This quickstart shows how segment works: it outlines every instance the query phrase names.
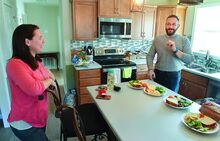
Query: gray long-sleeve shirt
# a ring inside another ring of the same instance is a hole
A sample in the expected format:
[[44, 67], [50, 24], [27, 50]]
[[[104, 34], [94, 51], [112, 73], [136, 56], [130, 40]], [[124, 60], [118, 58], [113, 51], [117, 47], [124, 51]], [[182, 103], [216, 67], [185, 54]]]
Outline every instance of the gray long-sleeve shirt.
[[[153, 68], [153, 61], [156, 54], [157, 54], [157, 60], [154, 68], [162, 71], [179, 71], [182, 69], [183, 65], [183, 63], [189, 64], [190, 63], [194, 60], [194, 58], [190, 45], [190, 43], [187, 37], [181, 36], [176, 34], [172, 36], [163, 35], [157, 36], [154, 40], [151, 48], [148, 53], [147, 58], [147, 62], [148, 68]], [[171, 40], [175, 42], [176, 48], [184, 53], [182, 57], [180, 58], [177, 57], [167, 46], [168, 39], [169, 40]]]

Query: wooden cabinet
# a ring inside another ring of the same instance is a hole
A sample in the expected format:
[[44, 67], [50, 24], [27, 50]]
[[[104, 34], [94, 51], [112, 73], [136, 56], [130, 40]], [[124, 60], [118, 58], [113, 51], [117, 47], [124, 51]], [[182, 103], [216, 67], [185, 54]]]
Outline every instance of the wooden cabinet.
[[156, 7], [150, 6], [146, 6], [145, 4], [144, 9], [145, 10], [141, 13], [142, 12], [133, 12], [132, 15], [132, 24], [131, 33], [132, 39], [153, 39], [154, 37], [155, 32], [156, 16]]
[[126, 18], [127, 16], [127, 18], [131, 17], [130, 10], [131, 5], [131, 1], [129, 0], [98, 0], [98, 12], [100, 17], [121, 17]]
[[99, 69], [96, 69], [92, 70], [75, 70], [75, 78], [76, 86], [77, 96], [77, 100], [78, 104], [92, 103], [93, 101], [88, 92], [86, 88], [87, 86], [100, 85], [101, 83], [101, 70]]
[[136, 78], [137, 80], [141, 80], [148, 79], [148, 71], [147, 64], [139, 64], [137, 65]]
[[208, 83], [209, 79], [195, 74], [193, 74], [189, 72], [183, 70], [181, 76], [182, 74], [182, 78], [180, 84], [179, 93], [184, 96], [192, 100], [194, 100], [204, 98], [207, 96], [207, 91]]
[[97, 37], [97, 0], [74, 0], [74, 2], [72, 4], [73, 16], [72, 20], [73, 26], [73, 39], [76, 40], [95, 40]]
[[167, 33], [165, 31], [165, 25], [166, 19], [169, 15], [173, 14], [178, 16], [180, 21], [179, 20], [180, 26], [178, 30], [177, 29], [177, 34], [183, 35], [184, 32], [185, 20], [186, 11], [187, 7], [181, 6], [158, 6], [157, 8], [156, 29], [156, 36], [159, 35]]

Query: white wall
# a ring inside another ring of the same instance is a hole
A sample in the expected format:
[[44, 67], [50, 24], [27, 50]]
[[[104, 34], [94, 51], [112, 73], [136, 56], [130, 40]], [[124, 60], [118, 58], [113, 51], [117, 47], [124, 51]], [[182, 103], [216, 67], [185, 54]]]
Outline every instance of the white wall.
[[0, 0], [0, 45], [0, 105], [3, 121], [4, 127], [9, 127], [9, 125], [7, 121], [7, 119], [10, 109], [10, 97], [9, 86], [7, 80], [6, 71], [5, 71], [7, 60], [11, 57], [12, 51], [11, 41], [12, 33], [14, 29], [17, 25], [16, 12], [16, 2], [13, 0]]

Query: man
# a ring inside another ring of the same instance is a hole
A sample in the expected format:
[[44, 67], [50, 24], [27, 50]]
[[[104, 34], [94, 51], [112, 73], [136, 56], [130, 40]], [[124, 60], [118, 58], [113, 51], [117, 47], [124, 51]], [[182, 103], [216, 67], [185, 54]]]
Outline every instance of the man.
[[[167, 17], [165, 25], [166, 34], [165, 35], [161, 35], [155, 38], [147, 56], [148, 73], [149, 79], [153, 80], [158, 83], [176, 92], [178, 92], [180, 79], [181, 79], [181, 70], [183, 66], [183, 63], [190, 64], [194, 59], [194, 58], [190, 45], [188, 38], [175, 34], [180, 25], [179, 24], [179, 18], [175, 15], [171, 15]], [[153, 61], [156, 54], [156, 61], [155, 68]]]

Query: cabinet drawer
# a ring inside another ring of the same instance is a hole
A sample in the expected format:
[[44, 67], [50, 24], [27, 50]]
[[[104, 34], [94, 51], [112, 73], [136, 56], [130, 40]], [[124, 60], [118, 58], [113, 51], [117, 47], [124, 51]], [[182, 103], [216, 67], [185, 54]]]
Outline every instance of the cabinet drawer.
[[86, 87], [80, 87], [79, 93], [80, 95], [84, 95], [89, 93]]
[[206, 87], [208, 84], [208, 79], [204, 77], [190, 73], [190, 72], [183, 71], [181, 72], [182, 78], [183, 78], [190, 81], [190, 82], [194, 82], [195, 83]]
[[101, 80], [100, 77], [98, 78], [89, 78], [81, 79], [79, 83], [79, 85], [80, 87], [87, 86], [100, 85], [101, 84]]
[[93, 69], [95, 70], [91, 70], [79, 71], [79, 76], [80, 80], [82, 78], [87, 78], [96, 77], [100, 77], [101, 75], [101, 70], [99, 69]]
[[79, 104], [93, 103], [94, 103], [93, 99], [89, 96], [91, 95], [80, 95], [79, 98]]
[[136, 78], [137, 80], [141, 80], [148, 79], [147, 73], [137, 73]]

